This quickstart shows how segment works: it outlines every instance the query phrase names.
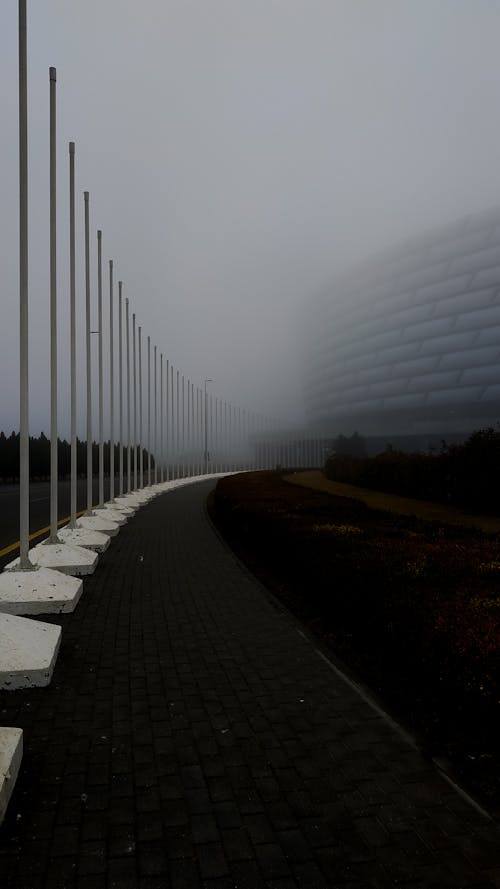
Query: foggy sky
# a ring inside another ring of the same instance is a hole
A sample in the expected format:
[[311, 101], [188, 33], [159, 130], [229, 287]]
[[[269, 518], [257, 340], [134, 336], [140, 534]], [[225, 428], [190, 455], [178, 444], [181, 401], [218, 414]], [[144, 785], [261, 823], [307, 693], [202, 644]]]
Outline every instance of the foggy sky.
[[[28, 44], [30, 180], [30, 428], [33, 433], [49, 429], [49, 266], [48, 67], [58, 68], [58, 219], [59, 429], [68, 434], [68, 140], [76, 141], [79, 336], [84, 338], [83, 190], [90, 191], [94, 319], [96, 328], [96, 228], [103, 230], [105, 334], [107, 338], [107, 261], [111, 257], [143, 332], [196, 386], [211, 376], [213, 394], [243, 407], [297, 423], [303, 418], [299, 319], [305, 306], [330, 286], [339, 272], [376, 251], [427, 227], [500, 203], [500, 63], [498, 53], [500, 6], [495, 0], [191, 0], [28, 0]], [[0, 5], [0, 118], [1, 122], [0, 209], [1, 376], [0, 429], [18, 428], [18, 166], [17, 1], [5, 0]], [[83, 435], [84, 364], [79, 349], [79, 433]]]

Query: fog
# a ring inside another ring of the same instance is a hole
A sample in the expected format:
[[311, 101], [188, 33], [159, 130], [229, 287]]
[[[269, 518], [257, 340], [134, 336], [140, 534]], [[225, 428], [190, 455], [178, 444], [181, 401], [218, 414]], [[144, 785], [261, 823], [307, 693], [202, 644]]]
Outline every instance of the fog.
[[[213, 395], [286, 423], [303, 423], [301, 323], [303, 312], [347, 268], [384, 247], [434, 225], [500, 203], [500, 63], [498, 57], [500, 6], [492, 0], [257, 0], [85, 0], [28, 0], [30, 313], [30, 427], [33, 433], [49, 429], [49, 260], [48, 67], [58, 68], [58, 241], [59, 429], [68, 434], [68, 141], [76, 142], [79, 337], [84, 339], [83, 190], [91, 192], [93, 330], [97, 327], [95, 232], [103, 231], [105, 337], [107, 333], [107, 264], [110, 257], [145, 336], [196, 385], [211, 377]], [[0, 331], [1, 429], [18, 428], [18, 171], [17, 2], [6, 0], [0, 5], [0, 74], [1, 82], [0, 251], [2, 318]], [[83, 349], [79, 349], [79, 433], [83, 435]]]

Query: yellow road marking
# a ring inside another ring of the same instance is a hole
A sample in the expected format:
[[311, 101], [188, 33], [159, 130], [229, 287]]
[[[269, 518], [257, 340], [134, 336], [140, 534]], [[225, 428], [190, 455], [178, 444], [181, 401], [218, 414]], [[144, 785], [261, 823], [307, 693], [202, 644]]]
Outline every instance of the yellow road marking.
[[[18, 541], [0, 550], [0, 558], [16, 550], [20, 547], [20, 541]], [[30, 534], [28, 539], [31, 541], [49, 532], [50, 530], [50, 525]], [[70, 520], [70, 516], [65, 518], [58, 520], [58, 526], [66, 524]], [[88, 510], [84, 509], [76, 513], [77, 517], [82, 515]]]

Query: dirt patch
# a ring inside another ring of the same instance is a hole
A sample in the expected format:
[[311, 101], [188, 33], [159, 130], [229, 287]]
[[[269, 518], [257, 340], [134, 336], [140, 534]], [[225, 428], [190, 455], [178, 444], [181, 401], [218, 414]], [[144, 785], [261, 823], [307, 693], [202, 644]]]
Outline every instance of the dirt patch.
[[232, 476], [218, 482], [210, 512], [225, 538], [257, 577], [318, 636], [337, 658], [382, 701], [385, 707], [412, 732], [424, 751], [445, 761], [459, 780], [494, 813], [500, 813], [499, 761], [500, 591], [500, 540], [474, 528], [426, 520], [417, 516], [371, 508], [361, 499], [339, 495], [339, 491], [314, 490], [302, 484], [308, 473], [294, 475], [292, 484], [278, 473], [262, 472]]
[[443, 524], [459, 525], [470, 528], [475, 528], [491, 534], [500, 534], [500, 519], [491, 516], [477, 515], [466, 513], [457, 508], [442, 505], [428, 501], [420, 501], [392, 494], [359, 487], [345, 483], [328, 480], [320, 470], [297, 472], [293, 474], [284, 476], [286, 481], [305, 487], [339, 496], [347, 497], [359, 500], [374, 509], [385, 510], [408, 516], [414, 516], [429, 521], [437, 521]]

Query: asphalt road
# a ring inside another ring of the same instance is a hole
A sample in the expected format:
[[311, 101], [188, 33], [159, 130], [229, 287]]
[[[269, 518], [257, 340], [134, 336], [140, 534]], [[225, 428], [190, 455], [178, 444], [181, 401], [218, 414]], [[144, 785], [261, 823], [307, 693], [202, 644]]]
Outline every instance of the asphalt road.
[[[2, 485], [0, 489], [0, 552], [19, 540], [19, 485]], [[48, 526], [50, 522], [50, 482], [38, 482], [30, 484], [30, 519], [29, 524], [30, 534]], [[58, 491], [58, 517], [62, 519], [69, 516], [70, 510], [70, 480], [59, 482]], [[77, 484], [77, 511], [85, 508], [87, 503], [87, 486], [86, 479], [80, 479]], [[18, 551], [12, 551], [4, 556], [0, 556], [0, 569], [9, 561], [16, 557]], [[98, 503], [98, 480], [96, 477], [93, 481], [93, 504]], [[109, 496], [109, 479], [105, 479], [104, 487], [105, 501]]]

